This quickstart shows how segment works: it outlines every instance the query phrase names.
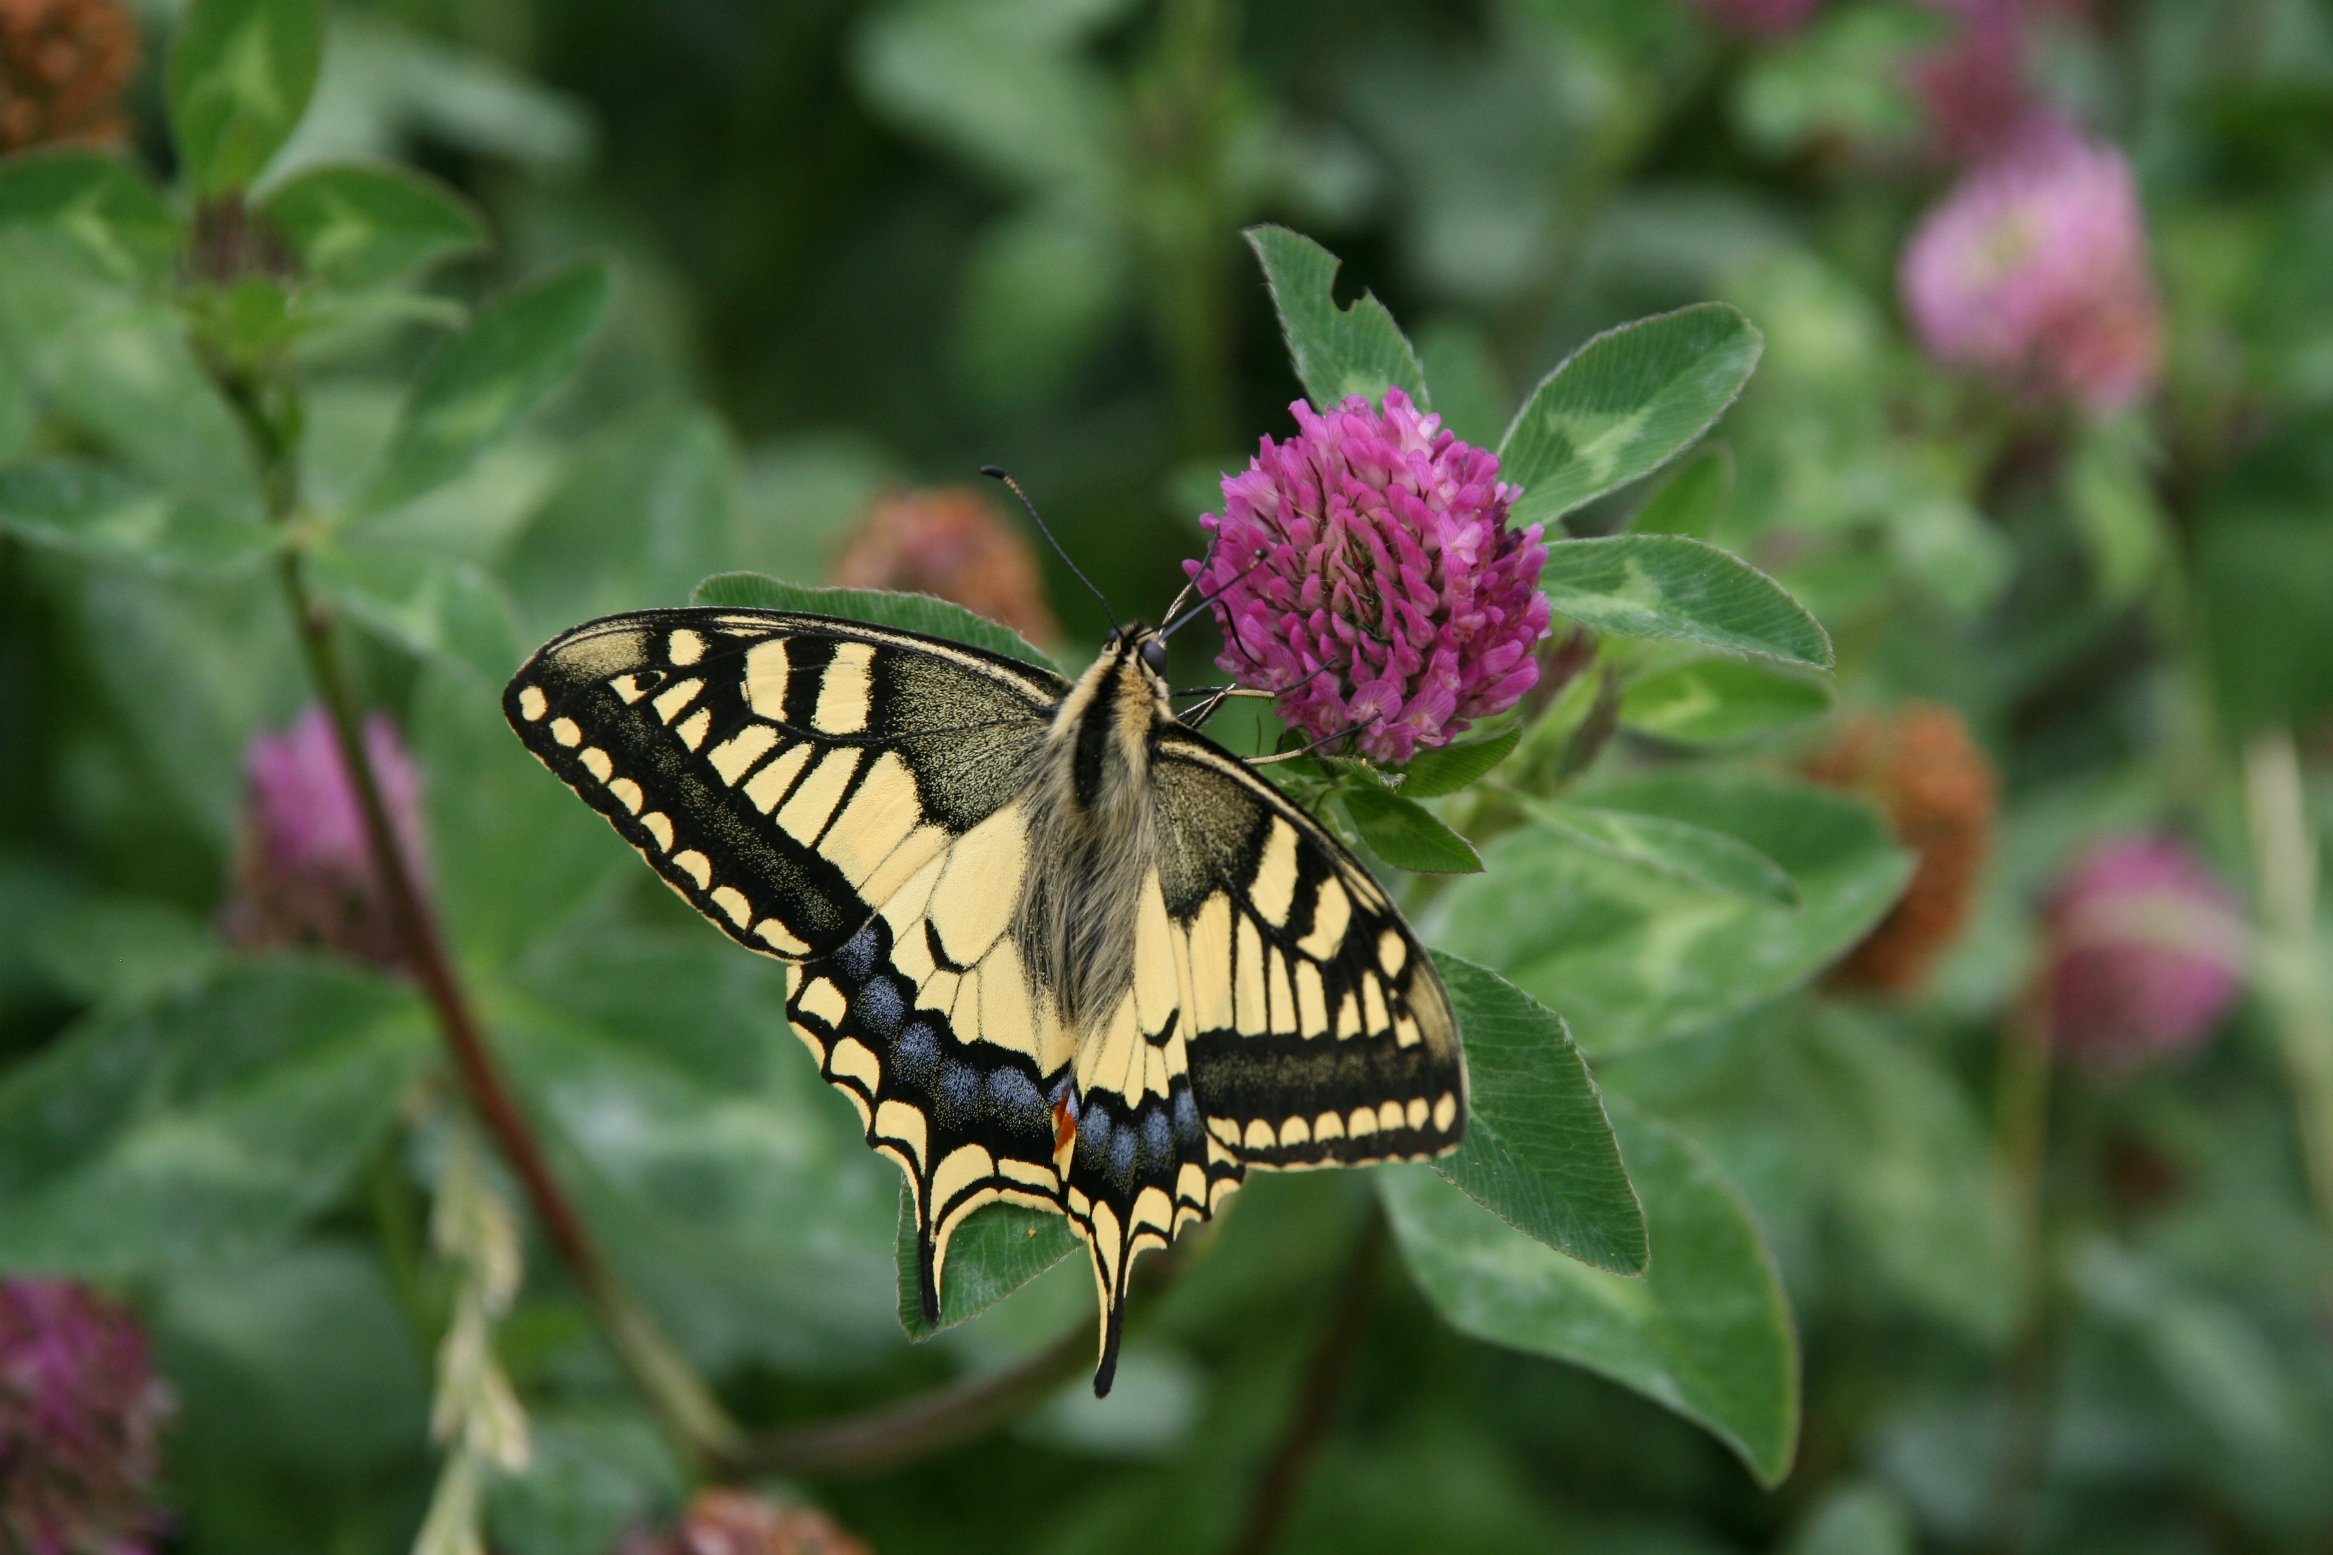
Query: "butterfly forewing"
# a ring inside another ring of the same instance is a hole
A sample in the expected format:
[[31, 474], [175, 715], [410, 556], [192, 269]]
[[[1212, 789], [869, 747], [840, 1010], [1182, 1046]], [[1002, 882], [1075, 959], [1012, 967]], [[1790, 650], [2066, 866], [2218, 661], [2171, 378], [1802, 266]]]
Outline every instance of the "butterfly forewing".
[[1143, 798], [1153, 816], [1147, 848], [1129, 904], [1131, 986], [1082, 1018], [1031, 934], [1052, 940], [1036, 902], [1064, 896], [1043, 764], [1078, 741], [1046, 741], [1071, 686], [1053, 673], [952, 643], [824, 616], [692, 608], [614, 617], [567, 632], [540, 651], [510, 684], [505, 711], [530, 750], [614, 824], [684, 898], [741, 944], [789, 962], [787, 1018], [864, 1120], [867, 1142], [903, 1168], [918, 1216], [922, 1304], [935, 1321], [949, 1236], [968, 1214], [999, 1198], [1063, 1213], [1090, 1247], [1103, 1311], [1101, 1387], [1113, 1371], [1127, 1271], [1135, 1256], [1211, 1215], [1249, 1167], [1288, 1168], [1432, 1155], [1456, 1143], [1465, 1123], [1465, 1070], [1447, 1004], [1430, 964], [1377, 885], [1328, 834], [1228, 754], [1160, 713]]

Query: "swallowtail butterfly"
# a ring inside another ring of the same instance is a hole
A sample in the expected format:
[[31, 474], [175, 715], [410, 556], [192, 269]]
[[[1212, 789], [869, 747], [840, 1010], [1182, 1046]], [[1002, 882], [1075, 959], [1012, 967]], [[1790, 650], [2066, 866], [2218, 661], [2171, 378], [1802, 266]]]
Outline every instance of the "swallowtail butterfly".
[[505, 712], [527, 747], [622, 834], [681, 896], [740, 944], [787, 963], [787, 1020], [864, 1122], [867, 1142], [904, 1171], [918, 1224], [920, 1302], [935, 1324], [949, 1237], [972, 1212], [998, 1199], [1063, 1214], [1089, 1249], [1102, 1311], [1097, 1393], [1114, 1374], [1130, 1263], [1212, 1215], [1250, 1169], [1289, 1169], [1435, 1156], [1458, 1144], [1467, 1118], [1465, 1064], [1449, 1003], [1431, 963], [1381, 888], [1325, 829], [1172, 710], [1156, 631], [1118, 630], [1079, 680], [946, 640], [821, 615], [694, 607], [617, 615], [572, 629], [539, 650], [506, 689]]

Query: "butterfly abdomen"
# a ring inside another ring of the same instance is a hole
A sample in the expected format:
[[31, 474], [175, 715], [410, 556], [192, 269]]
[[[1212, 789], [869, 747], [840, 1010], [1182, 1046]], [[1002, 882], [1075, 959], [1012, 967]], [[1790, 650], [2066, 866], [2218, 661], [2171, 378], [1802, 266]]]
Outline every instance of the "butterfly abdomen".
[[1155, 871], [1156, 826], [1148, 777], [1154, 731], [1161, 704], [1146, 676], [1119, 651], [1106, 652], [1062, 702], [1030, 780], [1030, 863], [1017, 913], [1019, 932], [1031, 951], [1031, 978], [1053, 988], [1072, 1030], [1099, 1030], [1133, 985], [1135, 920], [1140, 894]]

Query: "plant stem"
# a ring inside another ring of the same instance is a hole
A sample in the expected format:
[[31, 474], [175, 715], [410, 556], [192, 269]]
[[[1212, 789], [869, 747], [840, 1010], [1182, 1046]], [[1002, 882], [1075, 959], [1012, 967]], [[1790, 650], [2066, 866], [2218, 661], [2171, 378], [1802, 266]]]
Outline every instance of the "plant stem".
[[1383, 1214], [1372, 1201], [1365, 1224], [1339, 1280], [1341, 1299], [1335, 1316], [1308, 1363], [1295, 1403], [1256, 1487], [1245, 1520], [1229, 1548], [1231, 1555], [1265, 1555], [1273, 1546], [1335, 1414], [1372, 1305], [1386, 1238]]
[[338, 647], [331, 618], [308, 584], [302, 538], [293, 528], [300, 506], [297, 460], [298, 401], [284, 388], [271, 386], [254, 373], [225, 368], [219, 374], [226, 397], [243, 423], [258, 459], [268, 515], [287, 535], [278, 576], [313, 681], [358, 801], [368, 851], [401, 945], [404, 962], [431, 1008], [464, 1094], [520, 1184], [551, 1245], [626, 1370], [678, 1444], [694, 1456], [714, 1456], [732, 1446], [738, 1433], [709, 1391], [643, 1311], [624, 1292], [559, 1182], [488, 1046], [427, 899], [400, 844], [363, 733], [358, 703]]
[[629, 1374], [679, 1443], [692, 1454], [717, 1455], [737, 1439], [736, 1427], [662, 1334], [622, 1289], [562, 1187], [490, 1049], [403, 848], [398, 842], [362, 733], [361, 719], [330, 620], [308, 588], [302, 555], [296, 547], [285, 553], [279, 573], [310, 669], [357, 797], [367, 845], [411, 972], [432, 1009], [458, 1079], [474, 1111], [518, 1181], [556, 1254]]
[[1172, 0], [1162, 16], [1154, 92], [1148, 94], [1146, 121], [1152, 160], [1147, 216], [1157, 281], [1154, 329], [1169, 368], [1183, 456], [1217, 455], [1235, 441], [1229, 428], [1233, 401], [1228, 295], [1232, 250], [1225, 242], [1227, 209], [1223, 164], [1231, 99], [1231, 38], [1235, 25], [1229, 0]]
[[2275, 1014], [2275, 1024], [2291, 1084], [2310, 1195], [2329, 1230], [2333, 1230], [2333, 998], [2329, 998], [2316, 932], [2317, 845], [2307, 817], [2301, 765], [2291, 733], [2282, 730], [2253, 737], [2243, 756], [2247, 816], [2254, 854], [2257, 897], [2257, 976]]
[[[1095, 1347], [1093, 1332], [1080, 1323], [1048, 1346], [1003, 1369], [845, 1416], [760, 1434], [717, 1459], [718, 1469], [737, 1478], [776, 1474], [865, 1475], [893, 1469], [987, 1433], [1044, 1399], [1094, 1363]], [[1170, 1250], [1137, 1266], [1130, 1300], [1140, 1301], [1129, 1321], [1140, 1322], [1153, 1310], [1157, 1298], [1178, 1276], [1180, 1265]]]
[[2053, 1256], [2048, 1197], [2049, 1139], [2053, 1062], [2048, 984], [2043, 981], [2023, 1000], [2004, 1030], [1997, 1108], [1997, 1142], [2003, 1174], [2010, 1186], [2025, 1283], [2024, 1312], [2006, 1369], [2003, 1423], [1985, 1548], [1999, 1555], [2014, 1555], [2031, 1547], [2035, 1504], [2041, 1488], [2049, 1443], [2050, 1391], [2054, 1334]]
[[741, 1477], [778, 1474], [844, 1476], [873, 1474], [893, 1469], [991, 1431], [1048, 1396], [1092, 1365], [1095, 1341], [1082, 1324], [1047, 1347], [1011, 1366], [903, 1400], [807, 1425], [762, 1434], [718, 1460], [723, 1471]]

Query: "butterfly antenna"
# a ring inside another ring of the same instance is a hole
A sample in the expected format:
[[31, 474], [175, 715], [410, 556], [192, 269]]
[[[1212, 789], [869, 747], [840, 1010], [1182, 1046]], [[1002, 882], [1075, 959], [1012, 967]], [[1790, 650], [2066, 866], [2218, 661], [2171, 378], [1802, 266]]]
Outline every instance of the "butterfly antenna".
[[1197, 570], [1188, 578], [1161, 615], [1161, 620], [1174, 620], [1199, 579], [1204, 576], [1211, 565], [1221, 540], [1221, 533], [1219, 529], [1210, 538]]
[[[1173, 618], [1159, 630], [1158, 636], [1163, 640], [1210, 608], [1233, 587], [1259, 569], [1269, 557], [1268, 550], [1260, 549], [1254, 561], [1244, 570], [1229, 580], [1212, 595], [1202, 595], [1196, 604], [1179, 616], [1173, 614], [1175, 607], [1181, 604], [1183, 596], [1179, 594], [1167, 613]], [[1190, 592], [1188, 584], [1184, 593]]]
[[1018, 481], [1000, 466], [981, 466], [979, 473], [999, 481], [1012, 491], [1043, 536], [1073, 574], [1097, 599], [1115, 630], [1120, 629], [1118, 619], [1105, 596], [1055, 537]]

